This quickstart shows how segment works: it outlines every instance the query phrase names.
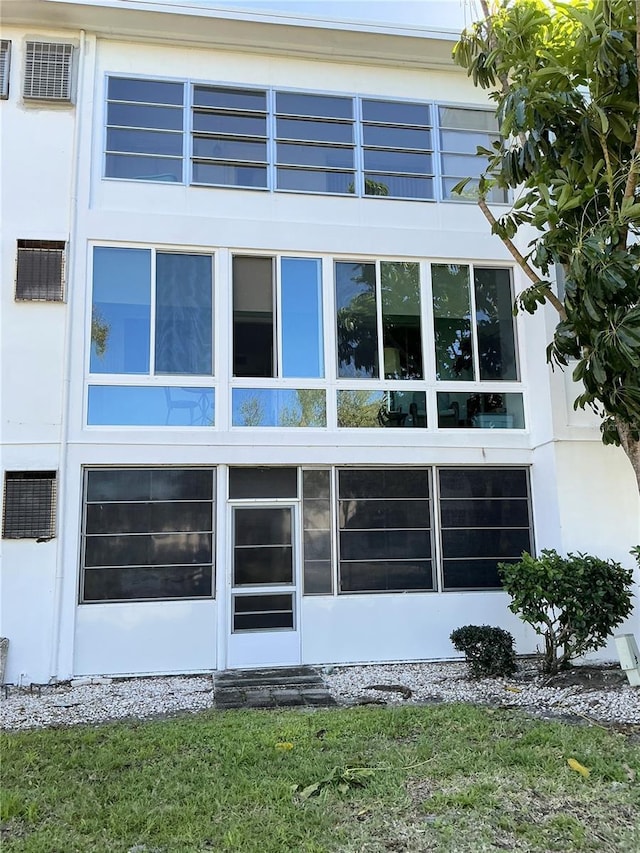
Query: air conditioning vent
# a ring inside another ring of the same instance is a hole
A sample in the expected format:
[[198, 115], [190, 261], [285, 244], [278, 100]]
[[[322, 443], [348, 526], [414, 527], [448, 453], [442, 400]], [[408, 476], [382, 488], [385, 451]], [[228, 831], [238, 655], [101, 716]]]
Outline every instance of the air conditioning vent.
[[38, 42], [26, 42], [26, 58], [24, 84], [24, 99], [71, 102], [73, 45], [69, 44]]
[[29, 538], [34, 539], [49, 539], [55, 537], [56, 503], [56, 471], [19, 471], [5, 473], [3, 528], [3, 539]]
[[11, 46], [11, 42], [8, 40], [0, 40], [0, 99], [7, 99], [9, 91], [10, 56]]
[[17, 268], [15, 300], [20, 301], [46, 301], [61, 302], [64, 298], [64, 273], [65, 243], [61, 241], [31, 240], [21, 240], [17, 241]]

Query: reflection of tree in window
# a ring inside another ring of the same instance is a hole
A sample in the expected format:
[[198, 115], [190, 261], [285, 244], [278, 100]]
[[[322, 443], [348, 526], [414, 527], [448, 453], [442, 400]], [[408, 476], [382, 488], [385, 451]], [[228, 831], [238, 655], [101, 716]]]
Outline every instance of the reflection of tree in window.
[[437, 378], [441, 380], [473, 380], [473, 348], [471, 330], [471, 313], [469, 279], [469, 267], [450, 264], [448, 265], [432, 265], [434, 329], [435, 333]]
[[378, 378], [378, 357], [376, 287], [375, 265], [371, 263], [352, 264], [348, 263], [336, 263], [337, 326], [339, 377], [351, 377]]
[[103, 358], [106, 352], [110, 330], [110, 326], [103, 317], [100, 311], [95, 306], [92, 308], [91, 327], [91, 341], [94, 346], [96, 354], [99, 358]]
[[279, 425], [287, 427], [321, 427], [326, 426], [326, 399], [324, 390], [314, 389], [299, 389], [291, 392], [295, 396], [296, 404], [292, 406], [284, 406], [279, 414]]
[[397, 379], [421, 379], [423, 375], [422, 366], [420, 317], [420, 280], [418, 264], [406, 262], [389, 263], [383, 262], [381, 266], [382, 323], [383, 327], [384, 365], [384, 378]]
[[512, 309], [512, 302], [510, 274], [508, 269], [491, 269], [475, 268], [474, 279], [476, 303], [476, 322], [480, 368], [480, 379], [517, 380], [517, 368], [515, 354], [515, 342]]
[[264, 409], [259, 399], [254, 395], [243, 400], [239, 407], [241, 417], [243, 426], [258, 426], [262, 424], [264, 420]]
[[338, 392], [337, 407], [337, 421], [339, 427], [374, 427], [378, 426], [377, 416], [380, 408], [380, 394], [366, 390], [342, 390]]

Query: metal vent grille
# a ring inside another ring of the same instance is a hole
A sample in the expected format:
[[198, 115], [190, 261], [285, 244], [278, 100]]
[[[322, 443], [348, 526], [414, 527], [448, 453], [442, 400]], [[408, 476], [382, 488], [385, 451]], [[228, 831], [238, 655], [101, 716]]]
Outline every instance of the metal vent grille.
[[5, 472], [3, 531], [3, 539], [19, 539], [24, 538], [49, 539], [55, 537], [56, 501], [57, 492], [56, 485], [56, 472], [48, 471], [30, 471], [26, 472]]
[[9, 87], [10, 55], [11, 43], [9, 40], [0, 40], [0, 99], [8, 99]]
[[40, 301], [63, 301], [64, 295], [64, 265], [65, 243], [58, 241], [44, 241], [18, 240], [16, 291], [15, 300]]
[[26, 42], [26, 59], [24, 85], [24, 99], [56, 100], [69, 102], [71, 98], [71, 74], [73, 50], [73, 45], [67, 44], [36, 42]]

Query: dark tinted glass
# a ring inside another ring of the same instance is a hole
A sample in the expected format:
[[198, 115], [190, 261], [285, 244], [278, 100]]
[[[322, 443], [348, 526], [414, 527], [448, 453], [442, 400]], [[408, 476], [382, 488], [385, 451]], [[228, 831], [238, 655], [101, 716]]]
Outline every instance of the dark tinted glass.
[[229, 499], [254, 498], [297, 498], [297, 468], [277, 468], [231, 468], [229, 472]]
[[293, 612], [277, 613], [265, 612], [254, 614], [236, 614], [234, 617], [234, 631], [255, 630], [293, 629]]
[[349, 530], [340, 532], [340, 561], [357, 560], [418, 559], [428, 559], [431, 555], [431, 547], [430, 534], [429, 530], [382, 530], [355, 531]]
[[305, 560], [304, 567], [304, 595], [323, 594], [331, 594], [332, 588], [331, 561], [320, 561]]
[[346, 124], [298, 119], [289, 119], [277, 118], [276, 132], [279, 139], [284, 139], [353, 144], [353, 129], [351, 124]]
[[481, 588], [501, 588], [501, 583], [497, 567], [497, 562], [509, 562], [505, 559], [496, 560], [468, 559], [459, 560], [443, 560], [443, 584], [445, 589], [455, 589], [464, 588], [468, 589]]
[[374, 173], [365, 173], [365, 196], [387, 196], [399, 198], [434, 199], [433, 178], [427, 177], [404, 176]]
[[398, 127], [392, 127], [381, 125], [365, 125], [363, 129], [364, 145], [369, 146], [376, 146], [386, 148], [401, 148], [421, 150], [430, 150], [432, 146], [430, 130]]
[[229, 134], [241, 136], [266, 136], [266, 118], [258, 116], [249, 116], [226, 114], [212, 114], [195, 112], [193, 116], [193, 131], [206, 132], [220, 134]]
[[363, 120], [368, 121], [427, 126], [431, 124], [430, 111], [430, 106], [426, 104], [411, 103], [363, 99], [362, 104]]
[[429, 472], [424, 469], [404, 469], [346, 469], [339, 472], [339, 494], [340, 498], [429, 497]]
[[501, 499], [491, 500], [442, 500], [440, 510], [442, 527], [529, 527], [529, 520], [528, 502], [522, 499], [518, 500]]
[[234, 631], [282, 628], [293, 628], [293, 595], [281, 594], [276, 595], [234, 596]]
[[519, 557], [523, 551], [530, 551], [531, 544], [529, 530], [513, 529], [480, 529], [460, 530], [450, 529], [442, 531], [442, 552], [444, 558], [471, 557], [493, 557], [499, 560], [508, 557]]
[[335, 266], [337, 347], [338, 353], [338, 377], [357, 378], [377, 378], [379, 373], [378, 356], [377, 303], [375, 265], [371, 263], [349, 263], [337, 262]]
[[212, 595], [212, 566], [186, 566], [161, 566], [150, 568], [89, 569], [84, 573], [84, 601], [171, 598], [208, 597]]
[[317, 95], [277, 92], [276, 97], [276, 109], [278, 113], [285, 113], [295, 115], [341, 118], [353, 118], [353, 102], [352, 98]]
[[523, 469], [452, 469], [440, 471], [440, 493], [443, 498], [451, 497], [472, 498], [483, 497], [492, 498], [515, 497], [528, 497], [528, 490], [527, 471]]
[[329, 168], [352, 169], [354, 165], [354, 155], [353, 148], [340, 148], [324, 146], [305, 145], [288, 143], [277, 143], [277, 160], [279, 164], [291, 165], [314, 166]]
[[235, 509], [235, 546], [258, 545], [279, 545], [291, 543], [291, 510], [287, 508], [262, 508], [258, 509]]
[[87, 505], [86, 530], [87, 534], [166, 532], [189, 532], [208, 531], [212, 529], [212, 504], [208, 502], [188, 502], [180, 503], [171, 502], [167, 503], [110, 503], [91, 504]]
[[476, 321], [481, 380], [517, 380], [517, 370], [513, 306], [510, 272], [506, 269], [487, 269], [475, 268], [474, 279], [476, 299]]
[[213, 471], [204, 469], [133, 469], [93, 470], [87, 472], [87, 500], [91, 502], [118, 501], [173, 500], [211, 500], [213, 496]]
[[366, 149], [364, 153], [364, 168], [369, 171], [378, 171], [383, 172], [387, 171], [423, 175], [431, 175], [433, 171], [432, 158], [430, 154], [417, 152], [391, 151], [376, 149]]
[[234, 376], [270, 377], [275, 375], [275, 344], [273, 262], [273, 258], [235, 256], [233, 260], [233, 370]]
[[304, 548], [305, 560], [329, 560], [331, 557], [331, 531], [328, 529], [324, 530], [306, 530], [304, 536]]
[[277, 611], [291, 611], [293, 607], [293, 599], [292, 594], [282, 594], [238, 595], [234, 597], [234, 609], [235, 613], [243, 613]]
[[118, 152], [181, 156], [183, 147], [183, 135], [179, 133], [161, 131], [108, 128], [107, 133], [107, 151]]
[[183, 83], [154, 81], [128, 78], [110, 77], [108, 83], [108, 99], [115, 100], [142, 102], [157, 104], [168, 104], [182, 106], [184, 99], [184, 88]]
[[208, 533], [171, 533], [169, 534], [152, 534], [87, 536], [85, 546], [85, 566], [158, 566], [170, 564], [195, 564], [212, 562], [212, 536]]
[[328, 529], [330, 525], [330, 502], [326, 499], [305, 499], [303, 506], [303, 525], [306, 530], [313, 530]]
[[216, 87], [194, 86], [194, 105], [231, 110], [249, 110], [264, 111], [266, 107], [266, 95], [265, 91]]
[[305, 501], [310, 498], [316, 498], [329, 499], [330, 495], [330, 472], [327, 470], [305, 470], [303, 473], [303, 493]]
[[416, 560], [414, 561], [393, 561], [389, 562], [379, 561], [369, 563], [363, 562], [341, 562], [341, 583], [340, 588], [342, 592], [377, 591], [432, 590], [433, 586], [431, 560]]
[[234, 549], [234, 586], [272, 584], [293, 584], [293, 554], [291, 546], [270, 546], [268, 547], [246, 547]]
[[341, 500], [339, 506], [339, 521], [341, 529], [378, 529], [382, 527], [394, 529], [407, 529], [429, 527], [430, 521], [429, 500], [356, 500]]
[[183, 130], [183, 111], [172, 107], [150, 106], [144, 106], [136, 104], [129, 104], [109, 103], [107, 111], [107, 124], [113, 126], [175, 130]]

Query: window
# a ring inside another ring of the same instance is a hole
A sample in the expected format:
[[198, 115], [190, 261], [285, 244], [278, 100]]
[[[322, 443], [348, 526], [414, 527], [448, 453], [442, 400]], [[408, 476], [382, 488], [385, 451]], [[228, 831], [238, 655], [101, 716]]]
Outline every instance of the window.
[[420, 286], [419, 267], [417, 263], [399, 262], [363, 263], [337, 262], [335, 266], [337, 322], [338, 376], [342, 378], [380, 378], [380, 365], [385, 379], [423, 379], [423, 374], [420, 313]]
[[55, 537], [56, 521], [56, 492], [57, 480], [55, 471], [29, 471], [25, 472], [5, 472], [4, 489], [3, 539], [49, 539]]
[[364, 177], [364, 195], [379, 195], [405, 198], [434, 199], [434, 192], [431, 117], [431, 108], [428, 104], [366, 100], [362, 100]]
[[276, 92], [276, 185], [278, 189], [312, 192], [345, 194], [354, 192], [355, 180], [353, 98], [345, 97]]
[[[478, 145], [486, 147], [499, 137], [493, 111], [378, 98], [222, 85], [116, 77], [107, 78], [106, 178], [188, 183], [194, 185], [281, 191], [424, 200], [460, 200], [451, 190], [462, 177], [478, 178], [485, 159], [476, 155]], [[183, 137], [187, 109], [191, 112], [190, 174], [186, 174]], [[506, 193], [493, 191], [490, 201], [506, 202]], [[477, 179], [462, 198], [476, 198]]]
[[166, 182], [183, 182], [183, 128], [184, 84], [180, 83], [111, 77], [108, 79], [107, 104], [106, 155], [105, 176], [117, 178]]
[[136, 469], [94, 469], [85, 471], [84, 492], [84, 513], [82, 531], [82, 563], [81, 602], [197, 598], [211, 597], [213, 593], [214, 514], [215, 474], [211, 469], [167, 468], [140, 468]]
[[495, 588], [501, 587], [497, 566], [498, 562], [518, 562], [523, 551], [531, 552], [532, 544], [528, 478], [526, 469], [444, 469], [439, 471], [441, 542], [444, 590]]
[[25, 74], [23, 95], [26, 100], [41, 100], [70, 102], [72, 94], [72, 71], [73, 45], [69, 44], [28, 41], [26, 45]]
[[302, 471], [303, 495], [302, 511], [303, 523], [303, 586], [305, 595], [316, 594], [331, 594], [333, 589], [332, 550], [333, 526], [331, 471], [326, 470], [306, 470]]
[[[463, 178], [478, 178], [485, 168], [486, 158], [476, 154], [478, 146], [490, 150], [493, 142], [499, 139], [497, 122], [493, 111], [449, 106], [438, 107], [439, 116], [442, 187], [442, 198], [448, 200], [470, 200], [475, 201], [477, 197], [478, 181], [470, 181], [461, 196], [453, 192], [453, 187]], [[496, 203], [508, 203], [508, 192], [496, 187], [490, 193], [487, 200]]]
[[64, 267], [65, 243], [56, 241], [17, 240], [17, 269], [15, 298], [19, 301], [63, 301], [64, 295]]
[[11, 47], [11, 41], [2, 39], [0, 42], [0, 99], [7, 99], [9, 94], [10, 67]]
[[[209, 426], [213, 424], [213, 388], [194, 386], [185, 381], [187, 377], [210, 377], [213, 372], [213, 264], [211, 255], [164, 252], [147, 249], [95, 247], [93, 258], [93, 299], [92, 303], [90, 372], [94, 375], [167, 376], [167, 385], [142, 385], [114, 384], [89, 386], [88, 424], [98, 425], [185, 426]], [[182, 378], [181, 388], [175, 384], [178, 377]]]
[[266, 91], [207, 86], [193, 86], [192, 181], [196, 184], [258, 188], [266, 188], [268, 179]]
[[338, 471], [339, 564], [341, 592], [382, 592], [416, 590], [430, 590], [434, 589], [432, 561], [430, 492], [430, 477], [428, 469], [347, 469]]

